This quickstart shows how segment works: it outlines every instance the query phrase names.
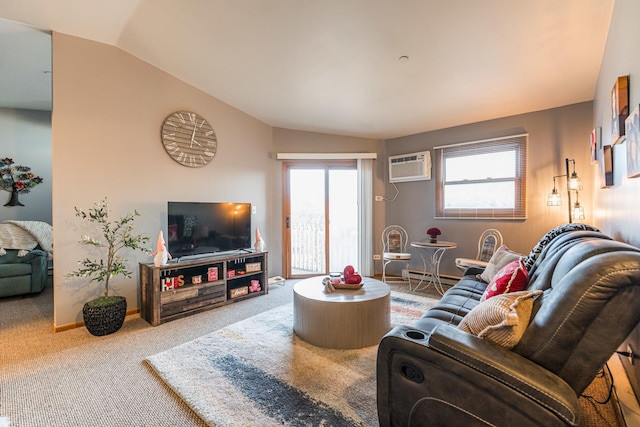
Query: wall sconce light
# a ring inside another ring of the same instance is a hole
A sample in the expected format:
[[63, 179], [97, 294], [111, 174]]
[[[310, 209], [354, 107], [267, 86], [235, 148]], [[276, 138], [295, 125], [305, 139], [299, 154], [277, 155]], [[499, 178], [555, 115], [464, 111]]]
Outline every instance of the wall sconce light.
[[[556, 187], [556, 178], [565, 177], [567, 180], [567, 185], [568, 207], [569, 223], [572, 223], [574, 219], [579, 220], [585, 220], [584, 209], [580, 204], [578, 200], [578, 192], [582, 190], [582, 183], [575, 170], [575, 160], [566, 158], [565, 160], [566, 174], [552, 177], [554, 182], [552, 191], [548, 194], [547, 203], [548, 206], [561, 206], [561, 197]], [[571, 202], [571, 192], [575, 191], [576, 197], [576, 201], [573, 205]], [[569, 173], [569, 165], [570, 161], [573, 165], [573, 171]]]

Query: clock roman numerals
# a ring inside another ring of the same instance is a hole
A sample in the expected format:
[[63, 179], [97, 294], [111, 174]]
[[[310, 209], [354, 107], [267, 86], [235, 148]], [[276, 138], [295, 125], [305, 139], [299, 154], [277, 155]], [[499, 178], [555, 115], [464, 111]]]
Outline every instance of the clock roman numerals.
[[206, 119], [193, 112], [183, 111], [177, 111], [168, 116], [162, 125], [161, 134], [163, 145], [168, 154], [177, 162], [185, 166], [192, 167], [200, 167], [206, 165], [214, 158], [217, 148], [217, 140], [215, 132]]

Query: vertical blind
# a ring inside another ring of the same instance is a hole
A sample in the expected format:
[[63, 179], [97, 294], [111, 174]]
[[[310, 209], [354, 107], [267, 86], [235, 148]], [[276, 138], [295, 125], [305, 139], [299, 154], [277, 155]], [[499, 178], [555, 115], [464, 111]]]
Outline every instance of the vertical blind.
[[435, 217], [445, 219], [526, 219], [526, 166], [528, 133], [492, 139], [435, 147], [436, 207]]

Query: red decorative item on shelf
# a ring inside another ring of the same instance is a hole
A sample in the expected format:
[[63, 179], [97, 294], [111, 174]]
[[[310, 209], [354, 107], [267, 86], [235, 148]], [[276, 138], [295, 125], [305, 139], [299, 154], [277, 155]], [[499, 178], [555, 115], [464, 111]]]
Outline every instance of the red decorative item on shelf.
[[207, 273], [207, 279], [209, 282], [218, 280], [218, 268], [216, 267], [209, 267]]
[[250, 293], [254, 292], [258, 292], [261, 290], [261, 286], [259, 280], [251, 280], [251, 284], [249, 287], [249, 291]]

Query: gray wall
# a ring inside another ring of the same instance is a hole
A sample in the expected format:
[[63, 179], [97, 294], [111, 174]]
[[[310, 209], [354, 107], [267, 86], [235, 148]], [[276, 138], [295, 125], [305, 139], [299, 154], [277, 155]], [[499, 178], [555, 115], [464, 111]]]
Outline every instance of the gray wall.
[[51, 112], [45, 111], [0, 108], [0, 158], [12, 158], [16, 165], [28, 166], [34, 174], [41, 177], [44, 181], [35, 187], [28, 193], [20, 194], [19, 199], [24, 206], [4, 207], [10, 198], [10, 192], [0, 191], [0, 221], [11, 220], [28, 220], [52, 223], [52, 211], [51, 207], [52, 197], [52, 175], [51, 154], [52, 150], [51, 135]]
[[[602, 143], [611, 144], [610, 93], [617, 76], [630, 75], [630, 90], [629, 105], [631, 110], [640, 103], [640, 57], [637, 53], [640, 42], [640, 28], [637, 23], [640, 12], [640, 3], [636, 0], [616, 0], [594, 99], [593, 119], [594, 125], [602, 128]], [[640, 224], [638, 212], [640, 212], [640, 178], [627, 178], [626, 157], [627, 142], [623, 142], [613, 146], [614, 186], [604, 189], [594, 187], [594, 207], [598, 214], [596, 225], [608, 234], [619, 240], [640, 246]], [[626, 368], [637, 396], [640, 395], [640, 366], [636, 361], [635, 366], [631, 366], [625, 357], [620, 359]], [[640, 329], [637, 328], [626, 343], [620, 349], [626, 349], [626, 344], [630, 344], [636, 353], [640, 353]]]
[[[400, 224], [406, 228], [412, 240], [427, 240], [426, 229], [437, 226], [442, 232], [440, 239], [458, 243], [458, 248], [446, 252], [442, 259], [441, 273], [460, 276], [460, 272], [455, 266], [455, 257], [476, 257], [478, 236], [487, 228], [496, 228], [500, 230], [508, 247], [516, 251], [527, 254], [535, 244], [549, 229], [568, 222], [566, 194], [563, 194], [563, 207], [547, 207], [546, 202], [547, 196], [553, 187], [553, 176], [565, 173], [565, 158], [575, 158], [576, 170], [588, 187], [595, 177], [596, 167], [590, 164], [589, 137], [592, 126], [592, 102], [586, 102], [564, 107], [509, 117], [393, 139], [385, 142], [385, 156], [429, 150], [434, 161], [433, 147], [524, 133], [528, 133], [527, 194], [527, 219], [523, 221], [493, 220], [434, 220], [435, 176], [431, 180], [396, 184], [399, 192], [394, 202], [384, 202], [386, 224]], [[585, 191], [580, 194], [580, 202], [587, 207], [585, 223], [593, 223], [595, 213], [590, 208], [592, 201], [592, 191]], [[384, 166], [385, 196], [392, 199], [397, 191], [388, 181], [387, 165], [380, 161]], [[418, 249], [410, 248], [413, 254], [412, 267], [422, 268], [422, 261]], [[567, 182], [562, 179], [557, 184], [561, 186]], [[382, 243], [378, 243], [378, 252]]]

